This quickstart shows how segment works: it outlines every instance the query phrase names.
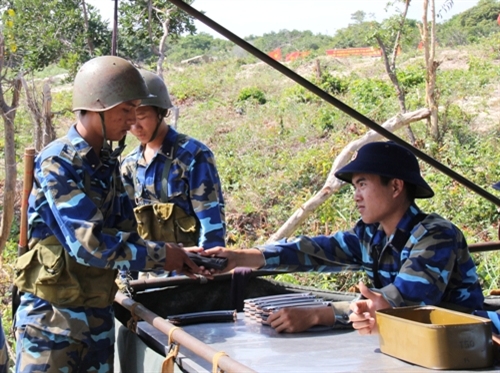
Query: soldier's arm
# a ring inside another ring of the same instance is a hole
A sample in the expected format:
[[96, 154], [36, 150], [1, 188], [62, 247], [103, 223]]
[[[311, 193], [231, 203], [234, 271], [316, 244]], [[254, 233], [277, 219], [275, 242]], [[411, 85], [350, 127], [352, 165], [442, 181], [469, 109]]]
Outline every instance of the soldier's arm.
[[225, 246], [226, 233], [225, 214], [225, 209], [220, 178], [216, 166], [213, 154], [209, 150], [199, 151], [196, 155], [189, 173], [190, 198], [193, 209], [201, 225], [199, 245], [206, 249], [219, 246]]
[[334, 236], [318, 236], [314, 237], [300, 236], [290, 241], [285, 239], [271, 244], [265, 245], [259, 247], [265, 257], [266, 263], [263, 268], [270, 269], [327, 272], [336, 272], [346, 270], [360, 270], [363, 266], [360, 240], [357, 235], [352, 231], [337, 232]]
[[48, 202], [48, 206], [39, 206], [40, 213], [49, 227], [68, 252], [78, 263], [103, 268], [142, 270], [143, 269], [162, 269], [165, 264], [165, 244], [160, 242], [143, 241], [135, 231], [125, 231], [118, 229], [124, 227], [133, 227], [135, 223], [130, 202], [123, 191], [117, 193], [113, 201], [112, 212], [106, 218], [94, 201], [84, 189], [84, 181], [75, 170], [73, 165], [64, 158], [52, 157], [44, 160], [37, 170], [37, 178], [44, 196]]

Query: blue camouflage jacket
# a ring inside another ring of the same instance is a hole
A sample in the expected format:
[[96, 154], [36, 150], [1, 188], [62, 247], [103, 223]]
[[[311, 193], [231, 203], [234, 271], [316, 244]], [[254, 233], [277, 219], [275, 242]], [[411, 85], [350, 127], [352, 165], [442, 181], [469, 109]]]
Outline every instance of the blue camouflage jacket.
[[87, 142], [80, 136], [73, 126], [65, 138], [73, 144], [69, 147], [64, 140], [56, 140], [50, 144], [35, 158], [34, 184], [29, 201], [29, 219], [30, 237], [43, 239], [54, 234], [71, 256], [80, 264], [109, 269], [124, 269], [139, 270], [163, 268], [165, 259], [165, 248], [163, 243], [158, 242], [144, 241], [136, 232], [136, 224], [132, 207], [119, 178], [119, 166], [117, 160], [107, 163], [103, 163]]
[[[207, 146], [195, 139], [187, 137], [180, 141], [168, 175], [167, 194], [169, 201], [180, 207], [189, 215], [196, 216], [200, 223], [200, 231], [199, 246], [206, 249], [218, 246], [225, 246], [225, 238], [226, 232], [224, 202], [219, 175], [216, 167], [214, 155]], [[128, 155], [122, 163], [121, 170], [123, 183], [133, 205], [135, 206], [137, 200], [146, 203], [161, 202], [162, 176], [166, 158], [176, 140], [178, 133], [174, 128], [169, 127], [161, 148], [148, 165], [143, 158], [144, 147], [139, 146]], [[140, 190], [135, 190], [134, 183], [134, 177], [136, 177]]]
[[412, 233], [400, 252], [392, 244], [394, 234], [388, 238], [379, 224], [364, 224], [361, 219], [352, 230], [339, 232], [331, 236], [306, 237], [301, 236], [291, 241], [282, 241], [258, 248], [263, 252], [266, 262], [264, 269], [274, 268], [282, 270], [336, 272], [344, 270], [364, 270], [374, 283], [374, 270], [373, 251], [378, 247], [381, 252], [378, 267], [378, 275], [381, 285], [379, 290], [394, 307], [417, 305], [436, 305], [448, 303], [469, 309], [482, 309], [484, 301], [474, 263], [471, 259], [463, 233], [450, 222], [435, 214], [431, 214], [415, 226], [411, 226], [414, 216], [422, 212], [413, 203], [398, 224], [396, 229]]
[[[34, 184], [29, 200], [29, 234], [31, 239], [43, 239], [54, 234], [71, 256], [80, 264], [102, 268], [113, 269], [145, 270], [163, 269], [165, 261], [165, 245], [161, 242], [144, 241], [136, 232], [136, 223], [131, 204], [119, 177], [119, 165], [117, 160], [103, 163], [87, 142], [78, 133], [72, 126], [66, 137], [56, 140], [47, 146], [35, 159]], [[26, 292], [22, 297], [20, 306], [16, 314], [16, 326], [35, 325], [56, 334], [69, 335], [79, 340], [91, 338], [93, 334], [91, 320], [97, 319], [99, 333], [110, 332], [110, 344], [114, 341], [113, 328], [114, 324], [112, 306], [101, 309], [80, 307], [74, 308], [55, 308], [46, 301]]]

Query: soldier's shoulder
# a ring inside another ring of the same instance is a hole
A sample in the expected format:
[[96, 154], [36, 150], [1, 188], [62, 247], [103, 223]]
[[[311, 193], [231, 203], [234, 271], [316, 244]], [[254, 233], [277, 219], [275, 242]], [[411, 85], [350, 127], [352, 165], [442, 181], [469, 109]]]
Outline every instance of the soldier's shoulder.
[[211, 152], [207, 145], [206, 145], [198, 139], [191, 137], [187, 135], [183, 135], [179, 140], [179, 146], [190, 153], [194, 156], [200, 152]]
[[72, 163], [77, 153], [76, 149], [72, 145], [68, 138], [64, 137], [53, 141], [40, 151], [38, 157], [41, 163], [42, 162], [49, 159], [56, 158], [68, 161], [68, 162]]
[[451, 221], [443, 217], [436, 213], [431, 213], [421, 222], [421, 226], [430, 234], [434, 234], [439, 233], [448, 232], [451, 234], [455, 235], [459, 232], [461, 232], [455, 224]]

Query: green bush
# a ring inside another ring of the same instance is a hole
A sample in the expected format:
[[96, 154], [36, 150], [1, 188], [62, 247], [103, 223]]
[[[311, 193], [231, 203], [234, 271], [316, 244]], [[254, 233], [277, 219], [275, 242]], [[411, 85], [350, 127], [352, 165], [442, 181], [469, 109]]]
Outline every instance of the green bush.
[[262, 105], [266, 103], [266, 99], [263, 91], [256, 87], [246, 87], [242, 89], [241, 89], [238, 96], [237, 101], [240, 102], [254, 102], [259, 104]]
[[321, 77], [321, 81], [319, 85], [321, 88], [332, 95], [344, 94], [347, 90], [349, 86], [349, 80], [345, 78], [340, 78], [332, 75], [328, 73], [324, 73]]
[[412, 65], [404, 69], [398, 69], [396, 73], [397, 78], [404, 90], [406, 94], [412, 89], [421, 85], [425, 84], [425, 70], [422, 66], [418, 65]]

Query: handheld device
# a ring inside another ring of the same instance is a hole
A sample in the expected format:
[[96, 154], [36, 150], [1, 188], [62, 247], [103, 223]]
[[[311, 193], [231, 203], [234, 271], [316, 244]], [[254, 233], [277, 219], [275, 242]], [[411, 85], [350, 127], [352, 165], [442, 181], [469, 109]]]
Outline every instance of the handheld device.
[[215, 257], [210, 257], [204, 256], [194, 253], [188, 253], [189, 258], [198, 266], [202, 266], [207, 269], [212, 269], [223, 270], [227, 265], [227, 258]]

